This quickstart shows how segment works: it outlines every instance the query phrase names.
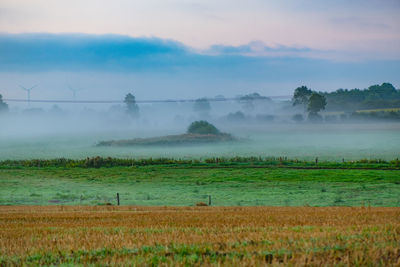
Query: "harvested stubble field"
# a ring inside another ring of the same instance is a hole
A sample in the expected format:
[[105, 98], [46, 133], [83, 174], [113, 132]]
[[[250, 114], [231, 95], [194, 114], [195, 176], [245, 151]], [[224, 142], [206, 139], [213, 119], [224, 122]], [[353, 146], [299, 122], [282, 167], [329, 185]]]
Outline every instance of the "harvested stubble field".
[[23, 265], [171, 265], [236, 265], [259, 266], [271, 263], [275, 265], [345, 265], [400, 266], [400, 208], [342, 207], [151, 207], [127, 206], [0, 206], [0, 266]]

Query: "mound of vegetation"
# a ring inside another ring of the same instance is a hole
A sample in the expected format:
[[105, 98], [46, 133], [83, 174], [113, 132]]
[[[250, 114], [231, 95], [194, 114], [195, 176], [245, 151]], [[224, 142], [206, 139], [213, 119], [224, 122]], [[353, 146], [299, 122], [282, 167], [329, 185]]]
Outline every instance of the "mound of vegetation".
[[213, 125], [209, 123], [206, 121], [194, 121], [196, 122], [192, 122], [187, 131], [188, 134], [192, 134], [209, 135], [217, 135], [221, 134], [219, 130]]
[[220, 132], [215, 126], [211, 124], [206, 121], [195, 121], [188, 127], [187, 133], [178, 135], [171, 135], [158, 137], [144, 138], [139, 138], [124, 140], [120, 140], [102, 141], [97, 144], [97, 146], [123, 146], [146, 145], [175, 145], [188, 144], [207, 143], [211, 143], [232, 141], [237, 140], [231, 134], [225, 133]]

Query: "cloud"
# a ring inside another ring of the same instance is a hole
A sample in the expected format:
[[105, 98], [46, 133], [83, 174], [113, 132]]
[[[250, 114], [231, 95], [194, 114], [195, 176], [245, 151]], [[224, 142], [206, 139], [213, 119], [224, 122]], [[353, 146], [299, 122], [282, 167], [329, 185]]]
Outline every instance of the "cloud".
[[246, 45], [236, 46], [215, 45], [205, 50], [197, 51], [176, 41], [157, 38], [135, 38], [119, 35], [60, 34], [0, 34], [0, 70], [45, 70], [49, 69], [56, 70], [99, 69], [124, 71], [163, 70], [182, 67], [204, 67], [208, 65], [218, 67], [235, 62], [239, 66], [249, 64], [262, 64], [267, 57], [279, 57], [286, 56], [305, 57], [314, 50], [307, 48], [300, 48], [284, 46], [269, 47], [260, 41], [254, 41]]
[[298, 48], [283, 46], [271, 47], [265, 46], [261, 41], [256, 41], [240, 46], [231, 46], [215, 45], [203, 51], [197, 51], [176, 41], [157, 38], [135, 38], [119, 35], [60, 34], [0, 34], [0, 70], [29, 71], [64, 70], [70, 71], [85, 70], [136, 71], [170, 71], [181, 68], [204, 69], [239, 69], [249, 65], [255, 66], [266, 64], [266, 57], [298, 56], [312, 50], [305, 48]]
[[30, 70], [35, 69], [65, 69], [82, 68], [86, 69], [113, 68], [128, 68], [130, 67], [155, 68], [168, 61], [171, 57], [181, 55], [188, 53], [187, 48], [178, 42], [156, 38], [131, 38], [126, 36], [116, 35], [61, 34], [0, 34], [0, 69]]
[[280, 45], [273, 47], [265, 45], [262, 41], [254, 41], [247, 44], [238, 46], [216, 45], [211, 46], [209, 49], [205, 50], [205, 53], [214, 54], [234, 55], [253, 56], [259, 56], [263, 57], [268, 56], [303, 56], [313, 51], [318, 52], [309, 48], [303, 47], [292, 47]]
[[311, 55], [319, 52], [309, 48], [281, 46], [269, 47], [258, 41], [239, 46], [233, 46], [215, 45], [204, 51], [197, 51], [176, 41], [156, 38], [135, 38], [118, 35], [58, 34], [0, 34], [0, 72], [23, 72], [28, 73], [57, 71], [72, 72], [95, 71], [118, 73], [137, 73], [152, 77], [163, 77], [168, 74], [172, 80], [180, 80], [185, 79], [202, 84], [211, 83], [217, 81], [238, 81], [244, 84], [257, 82], [262, 83], [268, 82], [323, 81], [327, 83], [340, 80], [376, 80], [376, 83], [387, 81], [398, 83], [398, 69], [400, 69], [400, 61], [396, 60], [389, 61], [341, 62], [312, 57]]

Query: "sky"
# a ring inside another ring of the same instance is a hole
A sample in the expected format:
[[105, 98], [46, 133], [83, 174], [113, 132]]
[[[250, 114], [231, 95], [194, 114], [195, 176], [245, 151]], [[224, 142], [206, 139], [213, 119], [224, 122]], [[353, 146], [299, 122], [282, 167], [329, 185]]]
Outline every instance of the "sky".
[[120, 98], [126, 93], [132, 91], [141, 99], [189, 98], [219, 95], [232, 96], [256, 91], [266, 95], [289, 95], [297, 86], [306, 85], [316, 90], [329, 91], [341, 88], [363, 88], [384, 82], [390, 82], [400, 88], [400, 0], [386, 0], [321, 1], [313, 0], [245, 0], [149, 0], [143, 1], [129, 0], [72, 0], [68, 1], [52, 0], [0, 0], [0, 93], [5, 98], [22, 98], [25, 94], [18, 85], [29, 86], [39, 84], [32, 93], [32, 98], [55, 98], [64, 99], [71, 96], [66, 85], [85, 88], [78, 97], [103, 99]]

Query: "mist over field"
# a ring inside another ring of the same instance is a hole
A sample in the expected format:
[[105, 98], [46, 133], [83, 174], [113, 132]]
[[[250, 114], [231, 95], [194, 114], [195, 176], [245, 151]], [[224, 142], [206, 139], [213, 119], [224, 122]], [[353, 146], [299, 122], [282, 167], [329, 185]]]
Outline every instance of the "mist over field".
[[[153, 37], [134, 37], [117, 34], [59, 33], [1, 33], [0, 38], [0, 123], [0, 159], [67, 158], [81, 158], [97, 156], [131, 158], [154, 157], [189, 158], [252, 156], [334, 160], [376, 158], [391, 160], [399, 156], [400, 90], [395, 87], [400, 83], [398, 72], [400, 64], [396, 56], [376, 58], [364, 54], [361, 58], [343, 59], [334, 52], [307, 47], [283, 45], [269, 45], [261, 41], [252, 41], [244, 45], [229, 45], [215, 44], [200, 48], [172, 39]], [[190, 124], [202, 120], [212, 123], [220, 132], [230, 134], [237, 140], [233, 142], [169, 145], [100, 147], [96, 145], [103, 141], [137, 140], [185, 134]], [[323, 102], [313, 101], [314, 110], [310, 109], [312, 93], [320, 97]]]
[[[119, 1], [115, 4], [107, 1], [68, 2], [64, 3], [45, 0], [39, 6], [25, 0], [17, 2], [7, 0], [0, 3], [0, 159], [17, 159], [104, 156], [135, 158], [146, 157], [168, 157], [201, 158], [212, 156], [284, 156], [296, 158], [347, 159], [376, 158], [393, 159], [399, 156], [400, 147], [398, 134], [400, 117], [400, 48], [398, 1], [378, 1], [374, 0], [331, 3], [320, 1], [200, 1]], [[220, 132], [231, 134], [235, 142], [212, 143], [160, 146], [96, 146], [100, 141], [138, 140], [172, 135], [184, 138], [190, 124], [201, 119], [210, 123]]]
[[[127, 114], [125, 104], [53, 104], [30, 103], [30, 107], [16, 109], [0, 116], [3, 125], [8, 125], [0, 129], [0, 160], [19, 159], [83, 158], [96, 156], [130, 158], [164, 157], [173, 158], [195, 158], [249, 156], [276, 157], [287, 157], [295, 159], [315, 159], [340, 161], [342, 160], [373, 159], [377, 158], [391, 160], [399, 156], [400, 140], [400, 123], [393, 121], [367, 120], [340, 120], [337, 114], [337, 120], [318, 123], [304, 121], [300, 122], [293, 120], [293, 114], [301, 113], [302, 109], [291, 105], [288, 101], [274, 100], [262, 101], [256, 104], [249, 110], [248, 104], [232, 100], [227, 101], [210, 101], [210, 110], [205, 113], [194, 110], [194, 102], [174, 103], [159, 103], [139, 104], [140, 117], [135, 119]], [[165, 136], [185, 133], [192, 122], [197, 120], [206, 120], [214, 124], [220, 131], [232, 134], [239, 141], [204, 144], [110, 147], [101, 147], [95, 146], [102, 140], [121, 140]]]

